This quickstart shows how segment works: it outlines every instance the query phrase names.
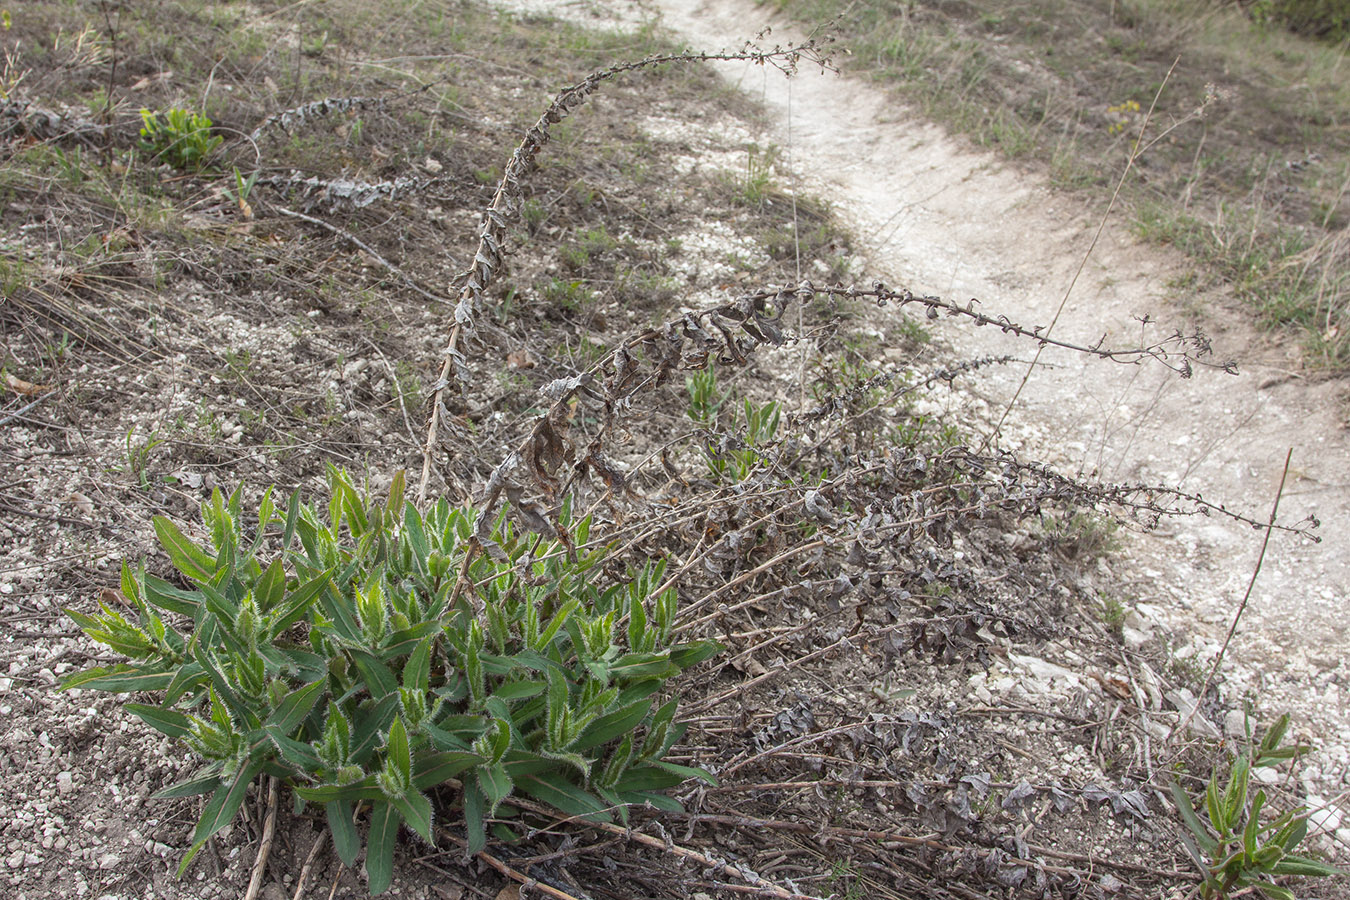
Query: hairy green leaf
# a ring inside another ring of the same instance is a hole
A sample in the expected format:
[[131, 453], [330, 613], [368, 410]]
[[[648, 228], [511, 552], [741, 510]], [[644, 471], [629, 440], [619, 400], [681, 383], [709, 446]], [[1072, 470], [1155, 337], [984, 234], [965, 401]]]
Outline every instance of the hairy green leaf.
[[389, 799], [390, 803], [399, 811], [405, 823], [429, 843], [434, 845], [434, 836], [432, 831], [433, 815], [432, 808], [428, 798], [419, 792], [413, 791], [402, 797]]
[[1208, 854], [1214, 854], [1218, 848], [1218, 843], [1210, 835], [1196, 814], [1189, 798], [1178, 782], [1174, 780], [1170, 786], [1170, 790], [1174, 804], [1180, 816], [1200, 847]]
[[1348, 875], [1347, 871], [1332, 865], [1317, 860], [1302, 856], [1289, 854], [1282, 857], [1270, 870], [1271, 874], [1278, 875], [1290, 875], [1310, 877], [1327, 877]]
[[216, 559], [195, 544], [169, 518], [162, 516], [154, 516], [153, 525], [157, 538], [176, 569], [188, 578], [198, 582], [209, 582], [217, 572]]
[[221, 775], [217, 772], [210, 774], [205, 774], [170, 786], [159, 791], [152, 795], [152, 799], [172, 799], [191, 796], [196, 796], [214, 791], [221, 783]]
[[289, 735], [305, 720], [323, 693], [325, 682], [321, 680], [304, 686], [287, 695], [286, 699], [273, 711], [264, 724], [278, 729], [281, 733]]
[[351, 800], [337, 799], [324, 804], [326, 818], [332, 837], [335, 849], [343, 864], [349, 867], [354, 866], [360, 847], [360, 839], [353, 820], [354, 816]]
[[373, 805], [367, 845], [366, 867], [370, 895], [377, 895], [385, 892], [390, 886], [392, 879], [394, 850], [401, 817], [399, 811], [389, 802], [378, 801]]
[[126, 710], [161, 732], [173, 738], [182, 738], [190, 732], [192, 724], [192, 718], [179, 711], [158, 706], [131, 703], [125, 706]]
[[444, 783], [473, 767], [488, 763], [484, 757], [471, 752], [459, 750], [451, 750], [421, 755], [414, 762], [412, 783], [415, 790], [424, 791]]
[[206, 842], [233, 819], [247, 795], [247, 790], [251, 782], [263, 770], [264, 762], [252, 761], [241, 767], [231, 780], [222, 782], [203, 812], [194, 831], [192, 847], [179, 866], [178, 874], [180, 878], [195, 855]]
[[74, 673], [64, 679], [60, 687], [61, 691], [78, 688], [106, 691], [112, 693], [122, 693], [165, 690], [173, 679], [173, 672], [151, 670], [119, 664], [110, 668], [100, 667]]
[[611, 818], [607, 806], [595, 796], [572, 783], [559, 772], [544, 772], [523, 777], [517, 780], [516, 786], [520, 791], [554, 807], [568, 815], [575, 816], [587, 821], [608, 822]]

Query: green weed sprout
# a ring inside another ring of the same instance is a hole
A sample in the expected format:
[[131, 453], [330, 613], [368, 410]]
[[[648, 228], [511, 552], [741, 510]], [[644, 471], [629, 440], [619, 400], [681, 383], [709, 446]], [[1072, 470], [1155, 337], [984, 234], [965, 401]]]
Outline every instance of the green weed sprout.
[[715, 372], [712, 367], [696, 371], [686, 378], [686, 387], [689, 397], [687, 413], [692, 420], [702, 426], [709, 427], [715, 423], [719, 410], [728, 393], [719, 389]]
[[763, 448], [776, 438], [781, 416], [781, 408], [775, 400], [760, 406], [747, 399], [744, 403], [744, 437], [740, 445], [731, 449], [718, 449], [710, 443], [705, 450], [705, 460], [713, 478], [739, 483], [747, 479], [763, 457]]
[[1213, 772], [1206, 788], [1204, 806], [1208, 822], [1201, 820], [1183, 788], [1175, 780], [1171, 786], [1173, 800], [1190, 835], [1183, 835], [1183, 842], [1203, 877], [1199, 895], [1206, 900], [1226, 900], [1240, 890], [1252, 887], [1271, 900], [1296, 900], [1293, 892], [1271, 880], [1276, 876], [1332, 876], [1346, 873], [1335, 867], [1293, 852], [1306, 836], [1308, 815], [1301, 809], [1287, 811], [1266, 822], [1261, 816], [1267, 797], [1259, 788], [1254, 797], [1249, 795], [1251, 769], [1274, 766], [1306, 752], [1304, 746], [1281, 746], [1290, 721], [1286, 713], [1273, 725], [1254, 750], [1250, 741], [1234, 762], [1224, 787], [1220, 789], [1218, 771]]
[[[607, 821], [636, 804], [677, 811], [680, 805], [660, 792], [693, 777], [712, 782], [708, 772], [663, 761], [686, 729], [675, 721], [677, 700], [660, 701], [673, 677], [718, 651], [713, 641], [670, 644], [677, 608], [674, 588], [657, 592], [665, 566], [653, 563], [615, 584], [603, 574], [604, 549], [576, 550], [514, 532], [506, 519], [478, 524], [476, 512], [441, 500], [424, 514], [405, 501], [402, 472], [384, 502], [374, 502], [330, 466], [328, 505], [317, 509], [292, 494], [284, 514], [274, 506], [270, 489], [262, 496], [253, 536], [245, 536], [240, 490], [226, 499], [218, 489], [201, 509], [211, 546], [199, 546], [165, 516], [153, 521], [159, 544], [191, 587], [185, 588], [123, 565], [120, 590], [135, 619], [105, 603], [96, 615], [67, 611], [92, 639], [129, 658], [130, 662], [78, 672], [61, 687], [162, 694], [159, 704], [127, 703], [126, 710], [191, 749], [203, 763], [191, 779], [161, 791], [156, 797], [209, 796], [179, 870], [180, 877], [204, 843], [234, 818], [256, 778], [276, 776], [304, 803], [323, 807], [338, 855], [351, 866], [361, 850], [356, 813], [368, 810], [366, 866], [371, 894], [383, 893], [391, 884], [395, 839], [401, 824], [434, 845], [433, 795], [442, 785], [459, 790], [470, 853], [484, 849], [490, 820], [519, 793], [584, 821]], [[559, 523], [579, 549], [587, 544], [590, 520], [574, 521], [565, 505]], [[504, 840], [515, 836], [499, 823], [492, 833]]]
[[233, 171], [234, 189], [222, 188], [221, 193], [226, 199], [235, 203], [241, 214], [246, 219], [251, 219], [253, 215], [253, 209], [249, 201], [253, 189], [261, 171], [257, 169], [246, 178], [236, 166]]
[[143, 123], [140, 133], [142, 149], [178, 169], [186, 171], [199, 171], [204, 168], [208, 159], [223, 142], [223, 138], [211, 135], [212, 120], [207, 116], [179, 108], [171, 108], [161, 115], [144, 108], [140, 112]]

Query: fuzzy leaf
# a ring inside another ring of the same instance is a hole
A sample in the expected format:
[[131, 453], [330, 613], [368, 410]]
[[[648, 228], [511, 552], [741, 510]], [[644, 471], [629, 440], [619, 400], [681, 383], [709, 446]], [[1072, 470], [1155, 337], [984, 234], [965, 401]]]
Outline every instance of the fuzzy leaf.
[[1278, 875], [1293, 875], [1309, 877], [1325, 877], [1346, 875], [1347, 871], [1317, 860], [1297, 855], [1286, 855], [1270, 869], [1271, 874]]
[[270, 565], [266, 568], [254, 588], [254, 595], [260, 611], [264, 613], [270, 612], [273, 607], [282, 600], [285, 590], [285, 573], [280, 559], [274, 559]]
[[602, 716], [593, 721], [572, 745], [573, 750], [583, 751], [599, 746], [628, 734], [645, 718], [651, 707], [651, 700], [641, 700]]
[[111, 668], [99, 667], [74, 673], [63, 680], [59, 689], [66, 690], [77, 688], [106, 691], [113, 693], [121, 693], [164, 690], [172, 682], [173, 672], [148, 671], [123, 664], [119, 664]]
[[576, 816], [587, 821], [610, 821], [610, 815], [606, 805], [590, 793], [570, 782], [560, 772], [543, 772], [518, 779], [516, 786], [520, 791], [554, 807], [568, 815]]
[[486, 844], [485, 799], [482, 790], [479, 788], [476, 777], [465, 780], [463, 798], [463, 810], [469, 854], [476, 854], [482, 851]]
[[389, 730], [386, 747], [386, 759], [392, 763], [399, 776], [399, 783], [406, 788], [411, 785], [412, 764], [409, 741], [404, 723], [401, 716], [396, 716]]
[[657, 791], [674, 787], [685, 781], [688, 776], [659, 767], [651, 762], [630, 766], [612, 787], [616, 792], [643, 791]]
[[354, 649], [350, 651], [350, 657], [359, 670], [372, 697], [378, 700], [390, 694], [397, 694], [399, 683], [391, 671], [375, 656], [363, 650]]
[[409, 500], [404, 507], [402, 536], [411, 546], [413, 551], [412, 557], [419, 573], [428, 574], [426, 570], [426, 561], [429, 557], [430, 551], [421, 516]]
[[268, 718], [264, 725], [274, 727], [283, 734], [290, 735], [308, 716], [322, 694], [325, 681], [319, 680], [290, 693]]
[[429, 843], [434, 845], [434, 836], [432, 832], [433, 813], [431, 805], [427, 797], [419, 792], [414, 791], [401, 798], [391, 798], [389, 802], [399, 811], [405, 823]]
[[711, 786], [717, 786], [718, 782], [710, 772], [698, 767], [690, 767], [659, 760], [652, 763], [652, 765], [684, 780], [696, 779], [702, 781]]
[[429, 685], [430, 667], [431, 639], [421, 640], [412, 652], [404, 666], [402, 674], [402, 686], [407, 689], [427, 692]]
[[272, 638], [280, 635], [297, 622], [305, 618], [313, 606], [315, 601], [328, 585], [330, 573], [326, 572], [307, 582], [284, 599], [283, 603], [270, 624], [269, 631]]
[[667, 679], [678, 675], [681, 667], [676, 664], [667, 653], [628, 653], [608, 665], [609, 675], [613, 678], [626, 681], [647, 677]]
[[299, 771], [307, 773], [317, 771], [321, 766], [321, 762], [310, 744], [290, 738], [284, 730], [275, 725], [265, 726], [264, 731], [275, 746], [281, 759]]
[[388, 695], [372, 706], [364, 704], [354, 718], [351, 740], [351, 760], [357, 764], [364, 765], [379, 745], [383, 734], [389, 727], [400, 707], [400, 697], [396, 692]]
[[704, 640], [680, 644], [669, 649], [671, 661], [682, 669], [687, 669], [717, 654], [723, 648], [716, 641]]
[[324, 804], [327, 822], [331, 833], [335, 849], [344, 865], [349, 867], [353, 866], [360, 850], [360, 838], [353, 821], [352, 801], [339, 799]]
[[383, 893], [391, 886], [394, 850], [401, 816], [396, 808], [387, 802], [376, 802], [373, 806], [367, 844], [366, 867], [369, 891], [372, 896]]
[[196, 777], [170, 786], [159, 791], [152, 795], [152, 799], [172, 799], [198, 795], [211, 792], [219, 786], [222, 780], [219, 772]]
[[1211, 855], [1217, 851], [1218, 843], [1210, 835], [1196, 814], [1189, 798], [1178, 782], [1173, 781], [1170, 786], [1171, 795], [1175, 806], [1184, 823], [1200, 846], [1206, 853]]
[[158, 706], [131, 703], [126, 705], [125, 709], [159, 731], [173, 738], [182, 738], [191, 732], [192, 720], [189, 716], [179, 711]]
[[169, 556], [171, 562], [177, 570], [187, 577], [197, 582], [209, 582], [217, 572], [216, 558], [208, 554], [189, 539], [183, 533], [171, 520], [163, 516], [154, 516], [153, 526], [160, 544]]
[[353, 801], [382, 799], [384, 796], [376, 782], [375, 776], [370, 775], [358, 781], [344, 785], [325, 785], [309, 786], [297, 785], [293, 789], [298, 795], [309, 801], [321, 804], [327, 804], [337, 801]]
[[490, 815], [495, 813], [499, 804], [511, 794], [513, 787], [513, 782], [502, 765], [498, 763], [481, 769], [478, 774], [478, 782], [488, 803]]
[[523, 699], [537, 696], [544, 692], [546, 686], [543, 681], [518, 681], [502, 685], [493, 692], [493, 697], [508, 701]]
[[196, 854], [207, 841], [234, 818], [247, 795], [248, 786], [264, 767], [264, 762], [254, 761], [241, 767], [232, 781], [222, 783], [204, 810], [193, 835], [193, 845], [180, 864], [177, 874], [180, 878]]
[[483, 757], [471, 752], [459, 750], [450, 750], [421, 756], [415, 761], [413, 771], [413, 787], [418, 791], [426, 790], [446, 782], [469, 769], [487, 762]]
[[146, 601], [151, 605], [165, 611], [190, 617], [195, 617], [202, 601], [202, 595], [195, 591], [186, 591], [152, 575], [146, 575], [143, 580]]

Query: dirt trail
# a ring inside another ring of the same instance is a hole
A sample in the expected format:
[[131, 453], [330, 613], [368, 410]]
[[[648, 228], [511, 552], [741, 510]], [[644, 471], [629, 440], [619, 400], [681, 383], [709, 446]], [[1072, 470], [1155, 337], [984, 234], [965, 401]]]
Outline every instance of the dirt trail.
[[[1240, 313], [1206, 318], [1218, 357], [1239, 362], [1240, 376], [1205, 369], [1185, 381], [1159, 365], [1123, 366], [1047, 350], [1004, 429], [1003, 444], [1072, 472], [1099, 472], [1102, 478], [1176, 485], [1265, 520], [1290, 446], [1294, 457], [1279, 515], [1290, 523], [1314, 512], [1322, 521], [1320, 545], [1276, 535], [1228, 656], [1227, 702], [1255, 690], [1268, 710], [1289, 709], [1320, 747], [1304, 777], [1313, 793], [1329, 798], [1344, 790], [1350, 756], [1349, 634], [1345, 609], [1350, 586], [1350, 454], [1338, 384], [1310, 384], [1295, 374], [1288, 352], [1244, 325]], [[774, 140], [810, 189], [833, 200], [867, 242], [866, 275], [954, 299], [979, 298], [985, 308], [1027, 325], [1049, 323], [1092, 240], [1100, 215], [986, 153], [975, 153], [863, 81], [810, 70], [790, 81], [773, 71], [741, 64], [721, 64], [725, 77], [765, 101]], [[1177, 654], [1207, 665], [1217, 651], [1255, 565], [1261, 536], [1238, 522], [1196, 518], [1166, 522], [1155, 534], [1129, 540], [1119, 577], [1132, 582], [1145, 615], [1197, 637]], [[1166, 300], [1168, 280], [1187, 270], [1180, 256], [1137, 242], [1116, 219], [1094, 249], [1054, 330], [1060, 338], [1121, 346], [1136, 343], [1145, 314], [1160, 322], [1150, 339], [1161, 339], [1192, 316]], [[653, 14], [696, 49], [734, 48], [772, 24], [771, 44], [801, 39], [801, 31], [746, 0], [655, 0], [648, 5], [606, 10], [629, 21]], [[944, 321], [938, 332], [963, 357], [1008, 351], [1028, 360], [1035, 349], [991, 329]], [[995, 419], [1026, 371], [1024, 363], [981, 375], [978, 389]], [[535, 0], [528, 5], [582, 17], [590, 7]], [[1195, 305], [1211, 310], [1233, 304], [1225, 297], [1204, 297]]]

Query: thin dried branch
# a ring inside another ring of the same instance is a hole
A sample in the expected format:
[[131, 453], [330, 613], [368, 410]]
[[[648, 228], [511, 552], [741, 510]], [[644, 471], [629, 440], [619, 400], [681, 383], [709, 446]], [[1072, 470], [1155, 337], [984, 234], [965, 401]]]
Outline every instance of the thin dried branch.
[[421, 286], [401, 269], [386, 259], [370, 246], [345, 230], [312, 216], [280, 206], [275, 206], [276, 211], [284, 215], [318, 226], [343, 239], [352, 243], [397, 277], [408, 287], [425, 298], [439, 304], [451, 302], [446, 298], [437, 296]]
[[[1228, 361], [1213, 361], [1209, 359], [1213, 352], [1211, 342], [1202, 332], [1184, 333], [1179, 330], [1152, 344], [1125, 348], [1104, 348], [1105, 337], [1090, 345], [1051, 338], [1047, 326], [1024, 326], [1003, 315], [990, 315], [975, 309], [979, 301], [973, 298], [963, 304], [933, 296], [919, 296], [906, 289], [889, 289], [878, 280], [869, 288], [854, 286], [811, 287], [809, 281], [803, 285], [807, 289], [834, 297], [870, 299], [880, 306], [917, 304], [926, 308], [926, 318], [936, 319], [942, 316], [967, 318], [979, 327], [993, 325], [1005, 333], [1031, 339], [1041, 346], [1052, 346], [1123, 364], [1139, 364], [1148, 359], [1159, 363], [1189, 379], [1196, 365], [1217, 369], [1229, 374], [1237, 374], [1236, 362]], [[1152, 320], [1146, 317], [1140, 323], [1147, 326]]]
[[305, 895], [309, 879], [316, 861], [326, 844], [330, 832], [325, 828], [314, 841], [303, 863], [299, 874], [296, 879], [296, 886], [291, 900], [301, 900]]
[[441, 179], [405, 176], [392, 180], [369, 182], [344, 178], [330, 179], [315, 176], [303, 177], [298, 171], [287, 175], [277, 175], [257, 180], [257, 184], [268, 186], [284, 196], [295, 197], [304, 212], [308, 213], [321, 206], [330, 211], [351, 212], [365, 208], [377, 202], [390, 202], [422, 192]]
[[254, 863], [249, 883], [242, 900], [255, 900], [261, 888], [274, 839], [278, 805], [279, 779], [275, 776], [269, 776], [268, 781], [267, 804], [262, 834], [258, 851]]
[[[500, 859], [485, 851], [481, 851], [475, 856], [505, 877], [520, 884], [524, 887], [556, 900], [579, 900], [575, 896], [529, 876], [515, 869]], [[467, 849], [469, 842], [445, 829], [439, 829], [441, 836], [457, 846]]]
[[383, 109], [390, 98], [356, 96], [341, 98], [326, 98], [283, 110], [268, 117], [248, 135], [249, 142], [256, 143], [260, 141], [265, 132], [275, 127], [286, 133], [303, 126], [311, 120], [354, 110]]

